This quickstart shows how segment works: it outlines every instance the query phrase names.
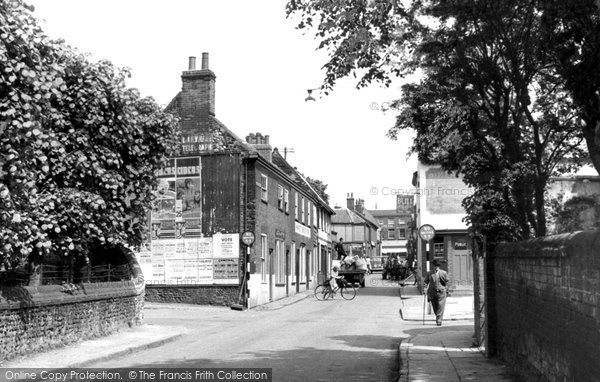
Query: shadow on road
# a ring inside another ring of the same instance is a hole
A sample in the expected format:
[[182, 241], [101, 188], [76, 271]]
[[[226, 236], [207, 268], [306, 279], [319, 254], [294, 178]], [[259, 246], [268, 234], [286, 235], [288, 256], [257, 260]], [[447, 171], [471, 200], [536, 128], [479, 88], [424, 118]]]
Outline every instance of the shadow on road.
[[400, 337], [393, 338], [381, 336], [346, 335], [327, 338], [341, 342], [338, 348], [351, 347], [355, 349], [324, 349], [312, 347], [302, 347], [290, 350], [277, 350], [240, 353], [226, 359], [188, 358], [174, 358], [154, 363], [142, 363], [130, 366], [138, 368], [238, 368], [273, 368], [273, 381], [329, 381], [336, 380], [353, 381], [357, 380], [368, 381], [374, 380], [381, 381], [397, 381], [399, 369], [397, 351], [400, 341]]

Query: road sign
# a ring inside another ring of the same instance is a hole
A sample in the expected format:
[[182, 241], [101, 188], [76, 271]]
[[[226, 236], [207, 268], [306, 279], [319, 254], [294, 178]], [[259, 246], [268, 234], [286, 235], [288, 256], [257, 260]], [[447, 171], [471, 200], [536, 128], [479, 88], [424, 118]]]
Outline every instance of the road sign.
[[435, 235], [435, 230], [433, 226], [429, 224], [423, 224], [419, 229], [419, 235], [423, 240], [428, 241], [432, 240]]
[[245, 231], [242, 235], [242, 242], [247, 246], [252, 246], [255, 240], [255, 234], [249, 231]]

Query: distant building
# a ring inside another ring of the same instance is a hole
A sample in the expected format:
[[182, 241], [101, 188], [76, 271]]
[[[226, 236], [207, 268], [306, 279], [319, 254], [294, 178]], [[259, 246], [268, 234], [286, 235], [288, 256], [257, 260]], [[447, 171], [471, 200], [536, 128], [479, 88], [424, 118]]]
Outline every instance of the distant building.
[[397, 208], [392, 210], [367, 210], [376, 220], [380, 228], [380, 241], [381, 251], [380, 255], [371, 260], [373, 270], [382, 270], [384, 262], [388, 256], [393, 256], [402, 259], [408, 260], [408, 253], [407, 246], [410, 235], [411, 222], [414, 214], [414, 195], [397, 195]]
[[440, 166], [423, 164], [419, 161], [417, 170], [413, 176], [413, 184], [416, 189], [416, 230], [424, 224], [431, 224], [435, 229], [435, 237], [428, 243], [418, 237], [417, 242], [417, 258], [422, 277], [426, 275], [428, 264], [435, 259], [441, 262], [443, 269], [447, 270], [453, 289], [460, 289], [467, 293], [472, 292], [473, 280], [472, 244], [467, 233], [467, 226], [463, 219], [466, 215], [462, 202], [463, 198], [474, 193], [473, 189], [464, 184], [461, 178], [446, 172]]
[[[563, 204], [574, 197], [590, 197], [600, 201], [600, 176], [565, 176], [563, 177], [553, 177], [549, 179], [547, 190], [547, 201], [554, 205], [554, 201]], [[579, 220], [579, 226], [584, 229], [591, 229], [597, 226], [599, 218], [595, 209], [591, 205], [586, 208], [580, 205], [577, 217], [573, 216], [573, 218]], [[565, 227], [557, 227], [551, 216], [547, 216], [548, 225], [547, 230], [548, 234], [561, 233]]]
[[380, 248], [377, 235], [379, 227], [375, 219], [368, 211], [364, 209], [364, 201], [359, 199], [356, 203], [353, 194], [348, 194], [347, 201], [347, 208], [335, 207], [335, 215], [332, 216], [332, 228], [336, 235], [335, 241], [343, 238], [344, 248], [347, 255], [357, 255], [371, 258], [372, 259], [380, 256]]
[[555, 198], [560, 197], [563, 202], [575, 196], [587, 196], [600, 195], [600, 176], [566, 176], [562, 177], [551, 177], [549, 180], [547, 189], [550, 196]]

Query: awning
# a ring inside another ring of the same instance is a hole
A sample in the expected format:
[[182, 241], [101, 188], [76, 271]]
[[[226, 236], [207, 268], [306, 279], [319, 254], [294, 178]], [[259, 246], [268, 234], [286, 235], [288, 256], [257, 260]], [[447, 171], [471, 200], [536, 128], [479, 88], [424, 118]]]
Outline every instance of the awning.
[[397, 248], [399, 249], [391, 248], [382, 248], [381, 251], [382, 254], [399, 253], [407, 253], [407, 252], [406, 248]]

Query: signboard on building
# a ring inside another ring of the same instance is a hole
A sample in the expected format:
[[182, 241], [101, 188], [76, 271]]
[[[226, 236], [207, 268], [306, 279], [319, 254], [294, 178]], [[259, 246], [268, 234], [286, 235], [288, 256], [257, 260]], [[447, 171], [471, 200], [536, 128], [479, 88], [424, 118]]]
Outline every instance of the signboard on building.
[[184, 134], [181, 139], [181, 151], [183, 155], [195, 155], [212, 151], [215, 149], [215, 141], [213, 136], [209, 132], [204, 134]]
[[454, 250], [466, 250], [468, 249], [467, 240], [466, 238], [462, 238], [456, 237], [458, 238], [454, 238]]
[[433, 167], [426, 170], [425, 177], [425, 183], [424, 188], [420, 191], [425, 200], [425, 207], [428, 212], [436, 214], [464, 214], [465, 210], [462, 206], [462, 201], [465, 197], [473, 194], [474, 190], [463, 183], [462, 179], [453, 174], [449, 174], [440, 167]]
[[413, 212], [414, 206], [414, 195], [397, 195], [396, 206], [396, 211], [398, 214], [410, 216]]
[[309, 228], [298, 222], [295, 222], [295, 232], [300, 235], [310, 238], [311, 236], [311, 232]]

